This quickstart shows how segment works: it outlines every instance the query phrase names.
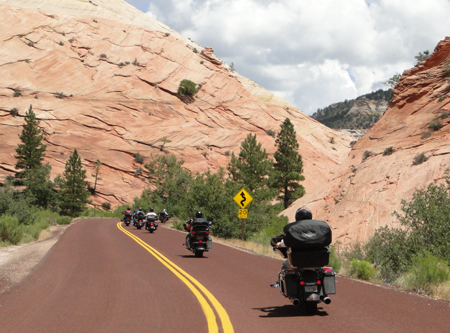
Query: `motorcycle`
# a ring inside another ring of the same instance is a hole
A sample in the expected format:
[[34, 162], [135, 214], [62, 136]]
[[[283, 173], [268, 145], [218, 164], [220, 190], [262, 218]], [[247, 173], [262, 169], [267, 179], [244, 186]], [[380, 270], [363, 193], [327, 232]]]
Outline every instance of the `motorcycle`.
[[145, 226], [145, 215], [141, 214], [136, 215], [134, 225], [138, 229], [140, 229]]
[[169, 220], [169, 216], [164, 213], [160, 213], [159, 216], [159, 220], [161, 223], [165, 223], [166, 222]]
[[278, 282], [273, 287], [279, 287], [282, 295], [291, 300], [294, 305], [299, 306], [303, 306], [307, 314], [314, 314], [317, 310], [318, 303], [323, 302], [326, 304], [332, 303], [329, 295], [336, 293], [335, 284], [335, 273], [332, 267], [328, 267], [330, 251], [326, 248], [318, 250], [306, 251], [305, 250], [299, 251], [288, 248], [285, 255], [279, 248], [274, 247], [274, 251], [277, 251], [289, 260], [290, 267], [284, 264], [278, 275]]
[[[198, 219], [191, 223], [191, 227], [189, 233], [186, 238], [186, 249], [187, 249], [194, 253], [195, 257], [203, 257], [204, 252], [208, 252], [212, 246], [212, 240], [210, 236], [209, 237], [211, 223], [205, 219]], [[186, 225], [185, 226], [185, 230], [187, 230]]]
[[152, 233], [157, 230], [158, 225], [154, 218], [151, 218], [147, 217], [146, 222], [145, 229]]
[[125, 213], [123, 218], [122, 221], [126, 224], [124, 225], [129, 226], [131, 224], [132, 220], [132, 214], [130, 213]]

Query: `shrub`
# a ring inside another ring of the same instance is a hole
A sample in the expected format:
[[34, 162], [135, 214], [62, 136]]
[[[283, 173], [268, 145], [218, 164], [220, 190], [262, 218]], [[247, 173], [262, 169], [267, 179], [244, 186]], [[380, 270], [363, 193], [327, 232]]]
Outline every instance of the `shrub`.
[[140, 167], [135, 171], [134, 176], [137, 177], [142, 174], [143, 169]]
[[64, 46], [64, 44], [61, 40], [59, 43], [60, 46]]
[[198, 51], [195, 47], [193, 50], [194, 53], [198, 53]]
[[10, 109], [10, 114], [14, 117], [18, 116], [19, 114], [18, 110], [17, 108], [14, 108]]
[[121, 62], [119, 64], [118, 62], [118, 67], [120, 67], [120, 68], [125, 66], [125, 63]]
[[19, 227], [19, 223], [18, 218], [7, 215], [2, 215], [0, 218], [0, 241], [7, 242], [16, 246], [20, 241], [22, 239], [23, 233], [20, 226]]
[[139, 66], [140, 65], [138, 61], [137, 62], [137, 58], [136, 57], [132, 64], [135, 66]]
[[111, 204], [108, 202], [103, 202], [101, 205], [103, 209], [109, 211], [111, 208]]
[[421, 154], [415, 156], [413, 161], [413, 165], [419, 165], [427, 161], [428, 159], [425, 154], [421, 153]]
[[103, 53], [102, 54], [101, 53], [99, 57], [102, 58], [107, 58], [107, 55]]
[[373, 155], [373, 152], [371, 151], [366, 150], [363, 154], [362, 160], [364, 161], [365, 160], [369, 157]]
[[225, 156], [230, 156], [230, 151], [225, 151], [224, 155], [225, 153]]
[[142, 156], [138, 153], [136, 153], [135, 155], [134, 153], [135, 162], [136, 162], [140, 164], [142, 164], [144, 160]]
[[350, 146], [353, 147], [356, 143], [357, 141], [354, 140], [350, 142]]
[[383, 156], [385, 156], [393, 154], [395, 151], [395, 150], [392, 146], [387, 148], [386, 148], [383, 153]]
[[14, 92], [13, 97], [18, 97], [22, 96], [20, 89], [16, 88], [15, 90], [14, 88]]
[[433, 121], [429, 123], [428, 128], [434, 131], [437, 131], [442, 128], [443, 125], [442, 124], [439, 120], [440, 119], [437, 119], [433, 120]]
[[449, 280], [450, 278], [448, 263], [435, 257], [431, 253], [427, 252], [424, 256], [417, 256], [413, 258], [412, 265], [408, 272], [402, 276], [396, 284], [402, 284], [402, 287], [421, 293], [432, 295], [432, 286]]
[[29, 41], [27, 44], [28, 46], [33, 47], [34, 47], [34, 43], [35, 44], [33, 41]]
[[170, 33], [166, 32], [165, 35], [166, 37], [170, 36]]
[[339, 258], [336, 254], [336, 252], [334, 246], [333, 246], [329, 249], [331, 250], [329, 262], [329, 266], [333, 268], [335, 272], [339, 272], [341, 268], [342, 264]]
[[66, 225], [71, 223], [72, 219], [70, 216], [60, 216], [62, 217], [58, 217], [56, 221], [58, 225]]
[[373, 276], [376, 271], [376, 270], [372, 265], [370, 262], [364, 260], [352, 259], [351, 263], [350, 274], [352, 277], [364, 280], [370, 280]]
[[61, 99], [63, 99], [67, 96], [62, 92], [57, 92], [53, 94], [56, 96], [54, 97]]
[[192, 97], [197, 93], [196, 84], [193, 82], [189, 80], [185, 79], [183, 79], [180, 83], [178, 90], [178, 94], [182, 95], [183, 96], [192, 96]]
[[270, 129], [264, 131], [266, 132], [266, 133], [272, 137], [275, 138], [276, 133], [272, 130]]
[[424, 132], [421, 136], [422, 140], [423, 139], [429, 138], [432, 134], [432, 131], [428, 131]]
[[445, 119], [449, 117], [450, 113], [449, 111], [446, 111], [442, 112], [442, 113], [440, 117], [441, 119]]
[[335, 140], [334, 137], [331, 137], [329, 141], [331, 144], [335, 144]]

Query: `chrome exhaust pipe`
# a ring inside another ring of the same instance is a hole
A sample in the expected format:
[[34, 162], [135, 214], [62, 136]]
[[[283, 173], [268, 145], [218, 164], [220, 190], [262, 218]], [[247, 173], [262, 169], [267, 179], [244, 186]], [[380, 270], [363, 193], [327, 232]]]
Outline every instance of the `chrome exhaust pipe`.
[[299, 299], [295, 299], [291, 302], [293, 302], [293, 305], [298, 306], [299, 306], [301, 302], [300, 301]]
[[324, 296], [323, 301], [325, 304], [330, 304], [331, 303], [331, 299], [329, 297], [325, 297]]

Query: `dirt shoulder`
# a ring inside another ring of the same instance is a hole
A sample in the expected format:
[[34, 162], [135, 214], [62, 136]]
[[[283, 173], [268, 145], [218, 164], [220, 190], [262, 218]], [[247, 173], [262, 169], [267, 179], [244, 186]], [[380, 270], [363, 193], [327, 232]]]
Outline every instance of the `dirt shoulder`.
[[58, 225], [56, 226], [52, 226], [47, 230], [43, 230], [38, 241], [30, 243], [15, 246], [3, 247], [0, 248], [0, 293], [3, 293], [14, 285], [18, 283], [32, 271], [39, 263], [64, 232], [70, 225]]

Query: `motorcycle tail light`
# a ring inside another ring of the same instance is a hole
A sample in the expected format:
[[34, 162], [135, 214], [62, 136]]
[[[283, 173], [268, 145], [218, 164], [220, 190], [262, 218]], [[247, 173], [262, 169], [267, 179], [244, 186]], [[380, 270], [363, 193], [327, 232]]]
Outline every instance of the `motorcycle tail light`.
[[196, 234], [195, 231], [192, 231], [192, 235], [195, 235]]
[[317, 282], [317, 285], [320, 285], [321, 283], [321, 281], [319, 279]]
[[202, 243], [204, 241], [200, 240], [199, 239], [199, 243]]
[[151, 226], [155, 225], [153, 224], [155, 223], [151, 223]]
[[300, 281], [300, 285], [303, 285], [301, 286], [305, 285], [305, 282], [304, 281]]
[[206, 235], [209, 235], [209, 231], [206, 231]]

